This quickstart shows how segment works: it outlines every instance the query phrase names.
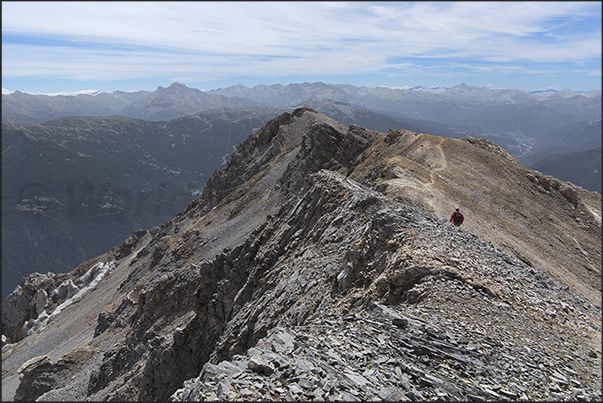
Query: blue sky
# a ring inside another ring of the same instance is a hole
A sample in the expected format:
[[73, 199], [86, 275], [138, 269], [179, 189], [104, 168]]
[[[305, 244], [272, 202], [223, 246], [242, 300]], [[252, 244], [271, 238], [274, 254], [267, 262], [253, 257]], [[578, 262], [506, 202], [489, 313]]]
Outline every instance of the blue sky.
[[549, 89], [583, 91], [601, 89], [601, 2], [239, 2], [40, 2], [2, 1], [2, 89], [37, 93], [52, 93], [88, 90], [153, 90], [177, 81], [190, 87], [206, 90], [243, 84], [247, 86], [312, 82], [374, 87], [379, 86], [401, 87], [418, 85], [452, 87], [463, 82], [479, 87], [537, 90]]

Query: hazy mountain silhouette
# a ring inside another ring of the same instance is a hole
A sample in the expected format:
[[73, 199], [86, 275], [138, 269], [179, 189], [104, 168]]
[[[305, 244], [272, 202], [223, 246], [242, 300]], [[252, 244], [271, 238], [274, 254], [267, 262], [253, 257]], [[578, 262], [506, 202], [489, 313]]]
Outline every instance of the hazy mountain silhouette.
[[[260, 85], [250, 88], [240, 85], [204, 92], [175, 82], [167, 88], [159, 87], [154, 92], [124, 93], [119, 91], [110, 94], [80, 95], [71, 97], [35, 95], [20, 93], [3, 94], [3, 119], [41, 123], [56, 117], [72, 115], [121, 115], [153, 121], [168, 120], [213, 109], [261, 106], [273, 108], [291, 108], [321, 100], [328, 100], [390, 117], [376, 119], [366, 119], [369, 124], [376, 123], [378, 128], [366, 126], [380, 131], [388, 118], [404, 124], [390, 127], [396, 129], [405, 128], [455, 138], [469, 135], [490, 140], [503, 147], [524, 164], [559, 152], [592, 150], [601, 147], [601, 91], [577, 93], [568, 90], [530, 93], [525, 91], [500, 89], [494, 90], [462, 84], [451, 88], [434, 91], [417, 89], [375, 88], [319, 83]], [[583, 174], [594, 171], [596, 167], [588, 166]], [[576, 134], [581, 132], [583, 136], [571, 135], [571, 130]], [[339, 112], [335, 112], [334, 118], [339, 119]]]
[[36, 95], [15, 91], [14, 93], [2, 95], [2, 120], [13, 120], [40, 124], [56, 118], [68, 116], [97, 116], [118, 115], [121, 111], [132, 103], [145, 98], [150, 95], [151, 91], [144, 91], [128, 92], [118, 91], [107, 93], [51, 96], [47, 95]]

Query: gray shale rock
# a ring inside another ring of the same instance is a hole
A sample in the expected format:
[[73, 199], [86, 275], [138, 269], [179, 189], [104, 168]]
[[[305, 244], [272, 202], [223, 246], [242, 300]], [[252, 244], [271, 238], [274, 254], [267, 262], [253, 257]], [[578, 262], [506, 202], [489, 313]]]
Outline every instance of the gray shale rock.
[[[199, 376], [187, 382], [171, 396], [171, 400], [179, 401], [228, 399], [233, 400], [434, 400], [507, 400], [528, 399], [537, 392], [529, 369], [516, 371], [508, 363], [516, 360], [514, 349], [488, 338], [478, 338], [470, 341], [477, 349], [468, 346], [462, 329], [451, 329], [440, 334], [442, 341], [433, 339], [433, 332], [422, 318], [408, 317], [409, 326], [404, 330], [392, 325], [389, 319], [392, 309], [374, 304], [358, 312], [354, 321], [335, 316], [327, 316], [302, 326], [274, 328], [245, 355], [233, 357], [232, 361], [222, 361], [217, 365], [206, 363]], [[589, 388], [579, 389], [569, 385], [571, 378], [574, 386], [578, 383], [574, 371], [566, 367], [563, 374], [550, 367], [538, 370], [550, 374], [544, 388], [558, 390], [555, 396], [564, 400], [597, 398], [600, 392]], [[266, 372], [245, 364], [260, 359], [275, 370]], [[293, 349], [282, 350], [280, 341], [283, 337], [292, 340]], [[486, 352], [485, 345], [496, 347], [496, 351]]]

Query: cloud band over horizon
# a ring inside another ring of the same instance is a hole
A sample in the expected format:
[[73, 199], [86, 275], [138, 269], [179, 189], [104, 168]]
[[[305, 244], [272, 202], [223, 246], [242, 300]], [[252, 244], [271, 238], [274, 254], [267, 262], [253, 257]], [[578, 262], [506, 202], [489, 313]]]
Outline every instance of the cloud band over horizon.
[[[207, 87], [299, 82], [312, 80], [368, 86], [413, 84], [452, 86], [464, 81], [476, 85], [523, 89], [550, 88], [580, 90], [601, 89], [601, 2], [12, 2], [2, 2], [2, 66], [3, 88], [34, 91], [26, 85], [61, 91], [60, 86], [98, 86], [101, 90], [120, 84], [124, 90], [147, 89], [173, 82], [195, 83]], [[128, 85], [150, 88], [123, 88]]]

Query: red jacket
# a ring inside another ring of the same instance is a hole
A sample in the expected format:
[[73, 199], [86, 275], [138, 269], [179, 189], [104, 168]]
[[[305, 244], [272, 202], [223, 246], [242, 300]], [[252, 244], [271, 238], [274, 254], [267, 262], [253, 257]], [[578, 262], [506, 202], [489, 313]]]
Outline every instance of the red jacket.
[[[464, 219], [464, 218], [463, 214], [459, 212], [458, 212], [460, 215], [460, 220], [459, 225], [463, 223]], [[449, 221], [449, 222], [453, 222], [456, 211], [454, 212], [453, 212]]]

